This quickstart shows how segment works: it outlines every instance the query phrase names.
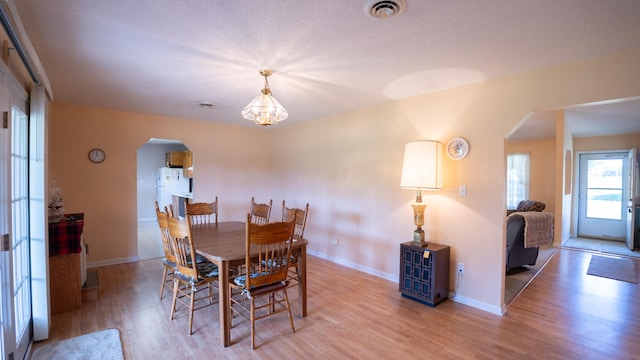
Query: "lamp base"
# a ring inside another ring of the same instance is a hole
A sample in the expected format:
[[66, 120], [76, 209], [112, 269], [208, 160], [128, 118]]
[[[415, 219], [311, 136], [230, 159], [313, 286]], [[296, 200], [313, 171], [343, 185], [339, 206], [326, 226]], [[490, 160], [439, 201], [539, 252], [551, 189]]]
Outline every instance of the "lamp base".
[[413, 238], [413, 242], [415, 245], [423, 247], [428, 245], [428, 244], [425, 240], [425, 235], [424, 231], [420, 228], [419, 228], [415, 230]]

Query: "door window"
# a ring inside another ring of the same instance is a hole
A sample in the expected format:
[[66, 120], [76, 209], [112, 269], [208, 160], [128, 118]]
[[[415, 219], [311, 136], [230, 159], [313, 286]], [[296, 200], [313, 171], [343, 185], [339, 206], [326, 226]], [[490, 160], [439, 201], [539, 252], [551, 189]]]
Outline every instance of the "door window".
[[587, 181], [586, 194], [587, 198], [586, 207], [586, 216], [590, 218], [596, 218], [618, 220], [622, 220], [622, 204], [623, 178], [622, 174], [623, 166], [623, 159], [595, 159], [587, 161]]

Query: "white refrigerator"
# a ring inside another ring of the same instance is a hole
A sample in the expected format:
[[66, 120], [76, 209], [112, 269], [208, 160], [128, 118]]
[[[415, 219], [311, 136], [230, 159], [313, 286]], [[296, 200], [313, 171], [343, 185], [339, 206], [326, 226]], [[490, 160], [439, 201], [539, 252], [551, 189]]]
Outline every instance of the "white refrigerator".
[[172, 194], [178, 194], [183, 195], [189, 192], [189, 179], [184, 177], [182, 168], [176, 168], [162, 167], [157, 170], [156, 175], [156, 199], [161, 210], [166, 206], [168, 207], [172, 202]]

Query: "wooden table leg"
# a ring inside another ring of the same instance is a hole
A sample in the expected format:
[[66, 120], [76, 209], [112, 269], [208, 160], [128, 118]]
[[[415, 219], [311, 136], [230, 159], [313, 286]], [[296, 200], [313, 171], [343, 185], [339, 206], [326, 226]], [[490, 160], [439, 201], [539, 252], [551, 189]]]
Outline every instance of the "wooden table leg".
[[229, 261], [221, 261], [219, 265], [219, 285], [218, 283], [219, 291], [219, 317], [221, 340], [221, 344], [223, 347], [227, 347], [231, 345], [230, 333], [231, 331], [230, 305], [229, 292]]
[[305, 317], [307, 316], [307, 282], [306, 259], [306, 245], [303, 245], [299, 254], [299, 259], [298, 263], [299, 269], [299, 287], [298, 285], [299, 296], [301, 304], [302, 316]]

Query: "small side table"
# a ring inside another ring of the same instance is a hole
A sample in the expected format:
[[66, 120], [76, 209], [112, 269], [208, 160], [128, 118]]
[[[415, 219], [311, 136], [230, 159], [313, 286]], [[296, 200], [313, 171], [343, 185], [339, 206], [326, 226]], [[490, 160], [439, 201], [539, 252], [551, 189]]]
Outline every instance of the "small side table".
[[448, 298], [449, 284], [449, 275], [450, 247], [434, 243], [430, 243], [426, 246], [422, 247], [411, 242], [406, 242], [401, 244], [400, 249], [400, 271], [399, 290], [403, 296], [431, 306], [434, 306]]
[[52, 314], [62, 313], [70, 310], [79, 309], [82, 305], [82, 271], [81, 261], [83, 225], [84, 214], [66, 214], [61, 221], [49, 223], [49, 266], [51, 310]]

